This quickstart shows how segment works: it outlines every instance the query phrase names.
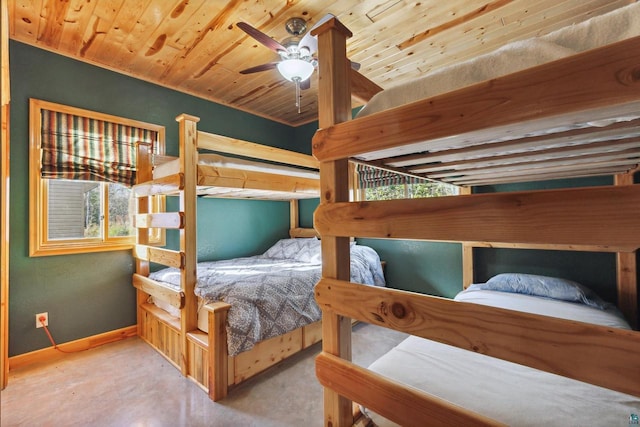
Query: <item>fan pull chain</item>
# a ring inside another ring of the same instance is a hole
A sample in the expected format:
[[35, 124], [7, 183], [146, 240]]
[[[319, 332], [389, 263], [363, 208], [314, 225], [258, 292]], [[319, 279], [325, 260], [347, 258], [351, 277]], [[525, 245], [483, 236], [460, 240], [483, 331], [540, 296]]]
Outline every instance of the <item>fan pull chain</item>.
[[300, 79], [298, 78], [295, 79], [296, 91], [296, 106], [298, 109], [298, 114], [302, 113], [301, 112], [301, 101], [300, 103], [301, 96], [300, 83]]

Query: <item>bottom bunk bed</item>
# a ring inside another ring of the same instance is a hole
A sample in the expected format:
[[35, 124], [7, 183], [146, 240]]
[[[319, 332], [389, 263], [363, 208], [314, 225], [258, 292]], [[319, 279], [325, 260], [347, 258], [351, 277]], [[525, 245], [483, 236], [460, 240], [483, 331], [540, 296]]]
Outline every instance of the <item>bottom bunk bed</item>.
[[[320, 240], [316, 238], [280, 239], [262, 255], [224, 260], [198, 263], [195, 293], [198, 298], [198, 329], [189, 332], [190, 376], [202, 387], [208, 390], [212, 385], [218, 388], [214, 400], [222, 398], [230, 388], [321, 340], [321, 311], [315, 302], [313, 288], [321, 276]], [[180, 309], [163, 297], [167, 294], [180, 295], [180, 269], [172, 267], [151, 273], [148, 278], [136, 276], [137, 283], [143, 283], [151, 295], [142, 307], [145, 313], [142, 319], [141, 336], [177, 366], [180, 361]], [[357, 283], [376, 286], [385, 286], [381, 262], [377, 253], [369, 247], [353, 244], [351, 248], [351, 280]]]
[[[414, 336], [411, 336], [367, 367], [373, 372], [395, 380], [507, 425], [520, 426], [555, 425], [588, 425], [627, 426], [640, 414], [640, 398], [480, 354], [462, 350], [448, 345]], [[561, 279], [523, 274], [500, 274], [481, 284], [474, 284], [456, 296], [454, 300], [464, 303], [473, 303], [604, 326], [610, 328], [631, 329], [615, 305], [604, 302], [577, 283]], [[396, 426], [396, 424], [363, 407], [363, 413], [377, 426]], [[428, 420], [414, 419], [415, 424], [428, 425]]]

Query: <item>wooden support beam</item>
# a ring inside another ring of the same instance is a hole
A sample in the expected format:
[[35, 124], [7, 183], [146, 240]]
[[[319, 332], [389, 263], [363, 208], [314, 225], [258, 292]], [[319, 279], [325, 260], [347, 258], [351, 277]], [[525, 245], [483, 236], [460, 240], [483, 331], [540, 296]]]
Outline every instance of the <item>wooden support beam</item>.
[[197, 328], [197, 311], [198, 306], [195, 291], [197, 267], [197, 181], [197, 124], [199, 118], [183, 114], [176, 118], [179, 124], [180, 174], [184, 175], [184, 187], [179, 196], [179, 210], [184, 214], [184, 227], [179, 230], [180, 251], [184, 254], [184, 267], [181, 271], [181, 290], [185, 296], [184, 308], [181, 312], [180, 320], [181, 324], [181, 356], [180, 365], [183, 375], [189, 376], [189, 342], [187, 333]]
[[321, 204], [315, 212], [314, 225], [324, 238], [328, 236], [357, 236], [377, 238], [418, 239], [438, 241], [465, 241], [519, 243], [560, 245], [611, 246], [633, 251], [640, 245], [640, 218], [637, 214], [637, 208], [640, 204], [640, 185], [613, 187], [591, 187], [524, 192], [481, 194], [432, 198], [372, 202]]
[[133, 283], [134, 287], [148, 295], [150, 295], [171, 305], [181, 310], [184, 306], [184, 301], [185, 297], [183, 292], [165, 286], [160, 283], [139, 274], [133, 274]]
[[184, 267], [185, 262], [184, 260], [185, 256], [181, 252], [172, 250], [143, 245], [136, 245], [134, 248], [134, 257], [138, 258], [138, 259], [162, 264], [166, 266], [178, 268], [179, 269]]
[[[319, 74], [319, 125], [322, 129], [351, 119], [350, 74], [351, 67], [346, 55], [346, 41], [352, 34], [335, 17], [318, 27], [311, 33], [318, 36]], [[345, 202], [349, 200], [349, 174], [348, 159], [346, 158], [320, 163], [321, 187], [320, 205], [328, 205], [338, 202]], [[323, 351], [351, 361], [351, 320], [330, 311], [323, 311], [322, 328], [323, 334]], [[349, 239], [345, 237], [323, 236], [321, 248], [323, 259], [322, 275], [329, 278], [349, 280], [350, 266]], [[329, 388], [324, 387], [324, 425], [328, 427], [344, 427], [353, 425], [352, 402]]]
[[149, 178], [145, 181], [138, 180], [139, 184], [135, 185], [132, 189], [135, 196], [142, 197], [154, 195], [171, 194], [181, 190], [184, 186], [184, 176], [182, 173], [171, 175], [154, 180], [152, 180], [150, 169], [149, 170]]

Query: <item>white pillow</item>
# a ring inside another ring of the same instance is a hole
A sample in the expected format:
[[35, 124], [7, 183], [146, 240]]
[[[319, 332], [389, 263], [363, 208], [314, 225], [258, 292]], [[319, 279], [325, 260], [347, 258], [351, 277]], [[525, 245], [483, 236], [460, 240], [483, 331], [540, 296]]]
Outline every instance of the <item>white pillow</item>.
[[282, 239], [277, 242], [262, 255], [265, 257], [275, 259], [286, 259], [301, 262], [317, 264], [321, 263], [320, 252], [320, 240], [314, 237], [315, 238], [306, 238]]

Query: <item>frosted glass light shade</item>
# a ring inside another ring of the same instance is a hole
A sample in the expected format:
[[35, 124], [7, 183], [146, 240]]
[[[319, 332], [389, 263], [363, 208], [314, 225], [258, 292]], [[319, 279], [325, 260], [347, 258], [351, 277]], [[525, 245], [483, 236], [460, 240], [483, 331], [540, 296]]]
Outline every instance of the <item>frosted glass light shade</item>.
[[306, 61], [299, 59], [289, 59], [281, 61], [277, 64], [277, 68], [283, 77], [290, 81], [294, 81], [295, 79], [299, 79], [299, 81], [305, 81], [313, 74], [314, 68], [312, 64]]

